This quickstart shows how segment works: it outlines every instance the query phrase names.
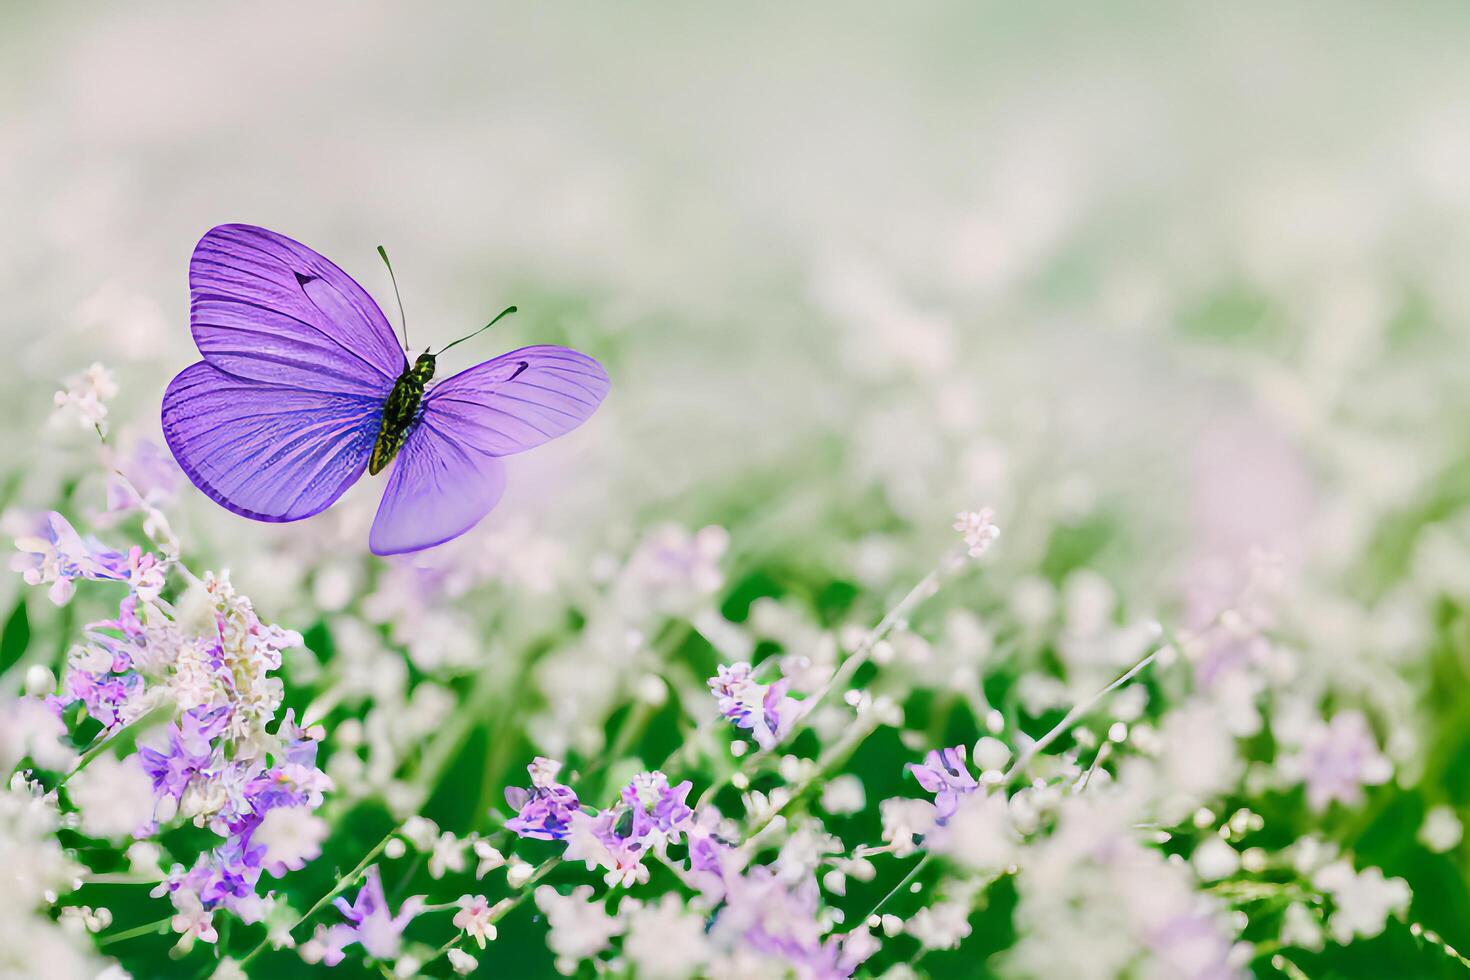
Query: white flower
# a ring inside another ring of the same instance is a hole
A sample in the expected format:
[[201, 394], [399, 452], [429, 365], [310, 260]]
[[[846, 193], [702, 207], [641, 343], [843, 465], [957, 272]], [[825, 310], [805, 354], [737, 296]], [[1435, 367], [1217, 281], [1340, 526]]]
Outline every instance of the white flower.
[[[513, 888], [518, 888], [524, 885], [535, 873], [537, 867], [513, 855], [509, 860], [507, 870], [507, 884]], [[567, 860], [571, 860], [570, 855]]]
[[439, 828], [431, 819], [416, 815], [408, 818], [403, 824], [401, 834], [415, 850], [422, 852], [432, 850], [437, 842], [439, 835]]
[[919, 910], [907, 923], [906, 931], [917, 939], [925, 949], [955, 949], [971, 932], [969, 918], [972, 910], [968, 900], [949, 899]]
[[251, 837], [252, 844], [264, 846], [266, 850], [261, 859], [263, 866], [277, 877], [284, 875], [286, 869], [299, 870], [321, 853], [321, 844], [331, 831], [326, 821], [316, 816], [306, 806], [283, 806], [268, 810]]
[[85, 371], [67, 379], [65, 388], [56, 392], [54, 398], [57, 418], [72, 417], [85, 428], [103, 427], [108, 413], [106, 402], [117, 395], [119, 389], [109, 371], [99, 363], [95, 363]]
[[1202, 881], [1210, 882], [1229, 877], [1240, 868], [1240, 855], [1229, 843], [1217, 836], [1211, 836], [1203, 841], [1194, 851], [1191, 860], [1197, 874]]
[[210, 976], [210, 980], [247, 980], [247, 975], [238, 961], [228, 957], [221, 960], [219, 964]]
[[54, 673], [45, 664], [32, 664], [26, 671], [24, 679], [24, 694], [34, 697], [42, 697], [55, 692], [57, 683]]
[[122, 760], [106, 755], [97, 757], [67, 783], [68, 796], [81, 812], [81, 830], [90, 837], [113, 838], [129, 835], [149, 825], [153, 819], [155, 802], [151, 778], [142, 768], [136, 755]]
[[1440, 805], [1431, 809], [1427, 814], [1418, 834], [1419, 841], [1432, 851], [1441, 853], [1454, 849], [1463, 838], [1463, 826], [1453, 808], [1447, 805]]
[[158, 844], [151, 841], [136, 841], [129, 845], [125, 853], [129, 863], [129, 872], [138, 877], [160, 879], [165, 876], [160, 864], [161, 850]]
[[174, 892], [172, 898], [178, 912], [171, 918], [171, 927], [175, 932], [180, 934], [179, 947], [185, 950], [191, 948], [196, 938], [212, 944], [217, 941], [218, 935], [212, 924], [212, 913], [203, 909], [200, 899], [194, 892], [181, 888]]
[[486, 840], [481, 839], [474, 842], [473, 849], [477, 859], [475, 875], [477, 879], [482, 878], [489, 872], [505, 864], [506, 860], [502, 853]]
[[1000, 529], [994, 522], [994, 512], [992, 508], [986, 507], [978, 511], [962, 511], [957, 514], [954, 530], [961, 532], [969, 557], [977, 558], [984, 554], [1000, 535]]
[[563, 766], [561, 762], [545, 757], [537, 756], [527, 768], [530, 775], [530, 779], [533, 786], [539, 788], [546, 788], [557, 783], [557, 778]]
[[1402, 878], [1386, 878], [1380, 868], [1369, 868], [1357, 874], [1346, 859], [1336, 861], [1317, 871], [1312, 880], [1315, 887], [1331, 895], [1334, 906], [1328, 925], [1334, 940], [1340, 944], [1347, 944], [1357, 937], [1370, 938], [1381, 933], [1389, 914], [1402, 915], [1407, 909], [1411, 896], [1407, 883]]
[[460, 909], [453, 918], [454, 926], [462, 930], [470, 937], [475, 939], [480, 949], [484, 949], [488, 940], [493, 941], [497, 935], [497, 931], [492, 921], [492, 911], [486, 898], [482, 895], [472, 896], [467, 894], [461, 896], [458, 901]]
[[54, 771], [67, 771], [76, 761], [76, 752], [63, 741], [67, 733], [63, 721], [39, 698], [20, 698], [14, 700], [0, 701], [0, 768], [8, 773], [24, 758], [29, 757], [37, 767]]
[[473, 972], [479, 965], [477, 959], [459, 948], [450, 948], [447, 953], [447, 957], [455, 973], [459, 975], [467, 975]]
[[1239, 777], [1242, 767], [1235, 740], [1218, 708], [1203, 699], [1194, 698], [1169, 713], [1163, 720], [1159, 738], [1161, 744], [1160, 773], [1167, 786], [1165, 821], [1177, 820], [1194, 811], [1200, 804], [1229, 789]]
[[547, 919], [550, 930], [547, 941], [549, 948], [559, 958], [575, 963], [596, 955], [608, 947], [610, 939], [621, 932], [622, 925], [617, 918], [607, 915], [600, 901], [593, 900], [594, 890], [590, 885], [577, 886], [569, 895], [564, 896], [548, 885], [542, 885], [535, 890], [535, 902]]
[[1003, 770], [1011, 756], [1011, 751], [1005, 743], [991, 736], [984, 736], [976, 742], [973, 756], [976, 763], [983, 770], [989, 770], [996, 771]]
[[912, 853], [916, 848], [915, 838], [929, 833], [934, 829], [935, 807], [928, 801], [899, 797], [880, 801], [883, 840], [891, 845], [892, 853], [899, 857]]
[[77, 907], [66, 907], [61, 910], [60, 922], [64, 925], [74, 924], [86, 932], [97, 933], [102, 931], [110, 926], [113, 920], [111, 911], [105, 907], [94, 909], [88, 905]]
[[926, 842], [931, 850], [951, 858], [961, 865], [976, 871], [994, 873], [1002, 871], [1016, 861], [1018, 839], [1012, 826], [1007, 797], [999, 792], [989, 795], [976, 791], [962, 798], [956, 811], [942, 828], [938, 828]]
[[1319, 915], [1300, 903], [1293, 903], [1286, 910], [1280, 935], [1280, 942], [1285, 946], [1293, 946], [1312, 951], [1320, 951], [1324, 944], [1323, 929]]
[[663, 980], [673, 980], [698, 974], [710, 955], [703, 917], [687, 911], [679, 897], [673, 894], [664, 894], [658, 902], [649, 904], [626, 902], [627, 934], [623, 943], [623, 951], [629, 958], [637, 975]]
[[434, 842], [428, 863], [429, 873], [436, 880], [442, 878], [446, 872], [460, 872], [464, 870], [466, 862], [465, 853], [465, 844], [453, 834], [446, 831]]
[[824, 785], [821, 797], [821, 807], [828, 813], [836, 815], [859, 813], [865, 807], [865, 793], [863, 783], [857, 775], [849, 773], [836, 776]]

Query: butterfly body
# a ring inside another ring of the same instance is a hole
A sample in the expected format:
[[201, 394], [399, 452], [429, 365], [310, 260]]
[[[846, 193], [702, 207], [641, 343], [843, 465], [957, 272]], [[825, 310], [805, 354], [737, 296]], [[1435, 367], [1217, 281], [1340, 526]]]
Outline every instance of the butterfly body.
[[470, 530], [498, 503], [507, 482], [503, 458], [538, 446], [576, 428], [595, 411], [610, 387], [606, 373], [595, 359], [565, 347], [534, 344], [502, 355], [435, 381], [436, 355], [425, 352], [411, 364], [376, 301], [354, 280], [325, 257], [284, 235], [259, 227], [234, 224], [212, 228], [197, 245], [190, 263], [191, 331], [203, 359], [179, 372], [164, 394], [161, 419], [164, 439], [185, 474], [207, 496], [236, 514], [264, 522], [290, 522], [310, 517], [330, 507], [362, 474], [388, 471], [383, 496], [369, 534], [369, 548], [375, 555], [403, 554], [442, 544]]
[[436, 366], [435, 356], [427, 351], [399, 376], [383, 406], [382, 422], [369, 460], [368, 471], [370, 475], [376, 475], [388, 466], [396, 456], [417, 419], [419, 409], [427, 384], [433, 377]]

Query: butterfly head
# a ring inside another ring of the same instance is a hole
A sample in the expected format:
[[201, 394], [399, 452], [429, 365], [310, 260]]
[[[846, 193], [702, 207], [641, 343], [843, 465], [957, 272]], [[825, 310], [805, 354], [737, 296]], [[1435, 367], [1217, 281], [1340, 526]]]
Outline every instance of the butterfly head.
[[436, 368], [436, 356], [427, 350], [418, 357], [411, 369], [411, 374], [420, 386], [426, 384], [434, 375]]

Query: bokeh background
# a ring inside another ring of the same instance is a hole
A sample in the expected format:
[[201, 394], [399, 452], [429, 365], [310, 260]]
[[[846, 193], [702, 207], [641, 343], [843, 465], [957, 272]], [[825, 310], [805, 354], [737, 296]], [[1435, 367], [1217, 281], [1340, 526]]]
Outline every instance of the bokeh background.
[[[992, 505], [1005, 531], [998, 578], [1183, 622], [1195, 604], [1240, 584], [1253, 552], [1281, 556], [1307, 681], [1367, 697], [1388, 727], [1390, 755], [1415, 776], [1353, 830], [1440, 912], [1415, 910], [1449, 939], [1470, 945], [1462, 852], [1430, 856], [1413, 843], [1426, 807], [1469, 802], [1470, 712], [1462, 603], [1470, 589], [1470, 90], [1470, 9], [1435, 1], [1416, 5], [1236, 4], [459, 5], [295, 4], [7, 5], [0, 37], [0, 337], [10, 361], [0, 396], [0, 479], [11, 507], [85, 505], [95, 437], [48, 419], [61, 379], [100, 360], [122, 389], [109, 416], [119, 446], [154, 437], [165, 382], [192, 360], [185, 270], [194, 241], [213, 224], [239, 220], [278, 229], [332, 257], [394, 311], [377, 244], [393, 256], [415, 346], [447, 343], [514, 301], [522, 313], [447, 358], [446, 373], [523, 343], [564, 342], [603, 359], [614, 381], [606, 406], [578, 433], [512, 463], [509, 494], [488, 521], [458, 543], [387, 570], [361, 554], [380, 486], [367, 479], [327, 515], [299, 526], [253, 525], [185, 492], [176, 523], [202, 566], [226, 567], [266, 618], [307, 631], [325, 671], [360, 619], [376, 642], [463, 695], [479, 671], [497, 672], [498, 736], [473, 725], [458, 763], [477, 768], [498, 737], [497, 779], [513, 782], [532, 751], [597, 754], [638, 677], [624, 662], [577, 646], [522, 667], [515, 644], [659, 523], [729, 530], [724, 613], [742, 622], [755, 595], [807, 594], [841, 619], [858, 593], [885, 594], [922, 574], [951, 540], [954, 511]], [[676, 645], [638, 663], [697, 689], [716, 653]], [[544, 947], [509, 940], [505, 954], [526, 973], [550, 969]], [[472, 791], [433, 803], [446, 826], [485, 802]], [[51, 610], [31, 599], [28, 631], [63, 642]], [[913, 754], [893, 741], [872, 764], [895, 771]], [[23, 605], [18, 582], [4, 583], [0, 602]]]

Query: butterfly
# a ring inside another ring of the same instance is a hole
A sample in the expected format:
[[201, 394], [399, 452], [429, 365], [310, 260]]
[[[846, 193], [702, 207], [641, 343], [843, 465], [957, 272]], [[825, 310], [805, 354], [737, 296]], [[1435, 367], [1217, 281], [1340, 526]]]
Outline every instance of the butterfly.
[[234, 513], [259, 521], [286, 522], [308, 518], [326, 509], [364, 474], [390, 471], [369, 536], [369, 548], [378, 556], [413, 552], [449, 541], [474, 527], [499, 501], [507, 481], [502, 457], [538, 446], [577, 427], [597, 409], [609, 387], [608, 376], [596, 359], [564, 347], [543, 344], [511, 351], [435, 383], [436, 354], [425, 350], [411, 365], [403, 347], [379, 307], [361, 286], [331, 261], [284, 235], [255, 226], [228, 223], [207, 231], [193, 252], [189, 271], [192, 336], [203, 359], [183, 370], [169, 384], [162, 402], [164, 440], [188, 478], [207, 496]]

